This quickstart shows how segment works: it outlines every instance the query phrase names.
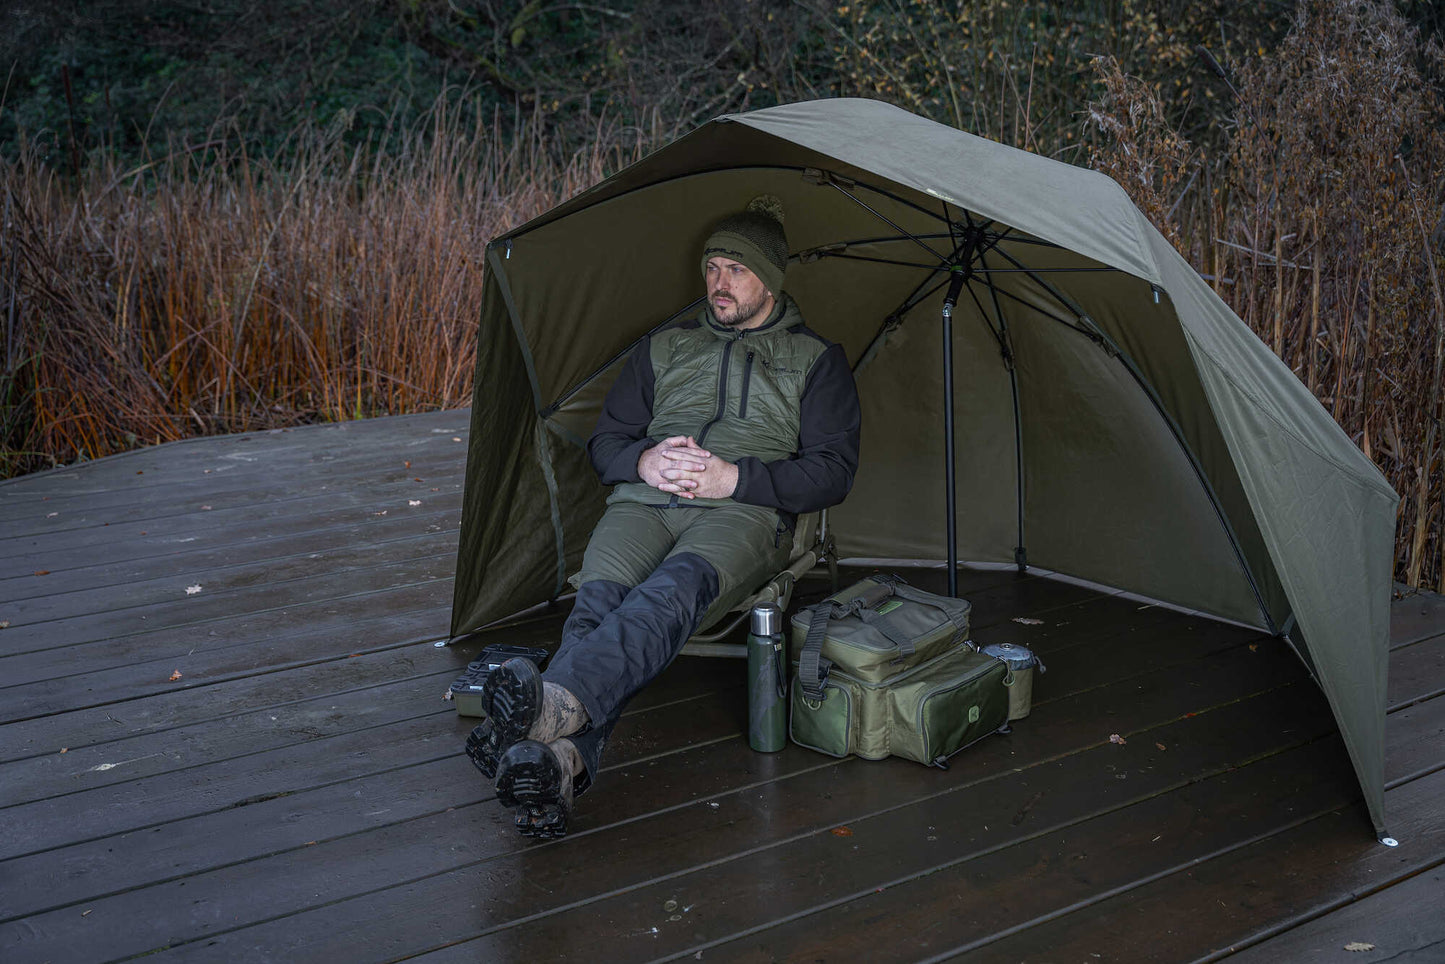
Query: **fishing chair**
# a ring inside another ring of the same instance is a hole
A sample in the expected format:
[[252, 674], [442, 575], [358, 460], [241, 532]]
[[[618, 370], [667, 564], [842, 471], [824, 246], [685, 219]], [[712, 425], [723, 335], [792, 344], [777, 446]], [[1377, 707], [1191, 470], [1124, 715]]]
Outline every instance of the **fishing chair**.
[[838, 588], [837, 558], [825, 510], [799, 516], [795, 525], [789, 564], [748, 597], [728, 611], [708, 614], [700, 628], [681, 649], [683, 655], [747, 658], [746, 642], [722, 642], [743, 624], [752, 608], [760, 603], [773, 602], [786, 611], [796, 582], [821, 562], [826, 562], [834, 591]]

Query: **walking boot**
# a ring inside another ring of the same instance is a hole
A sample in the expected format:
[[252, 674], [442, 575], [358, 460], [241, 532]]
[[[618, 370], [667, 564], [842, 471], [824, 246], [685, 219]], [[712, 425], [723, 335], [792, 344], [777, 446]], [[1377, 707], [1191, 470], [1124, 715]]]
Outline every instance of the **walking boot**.
[[582, 766], [581, 759], [570, 739], [563, 738], [549, 744], [526, 740], [516, 743], [505, 752], [499, 765], [496, 787], [498, 801], [504, 806], [515, 808], [514, 824], [522, 835], [543, 838], [557, 838], [565, 835], [573, 801], [574, 778]]
[[499, 758], [508, 748], [526, 736], [539, 714], [543, 701], [544, 689], [540, 674], [535, 664], [523, 657], [514, 657], [507, 660], [489, 675], [483, 685], [481, 700], [485, 718], [469, 735], [465, 748], [473, 763], [489, 778], [496, 777]]
[[489, 778], [495, 778], [500, 759], [507, 749], [524, 738], [546, 744], [576, 732], [588, 723], [588, 714], [574, 695], [559, 684], [542, 682], [534, 664], [523, 658], [514, 658], [506, 662], [489, 676], [483, 687], [482, 700], [487, 717], [471, 732], [466, 744], [467, 753], [477, 767]]
[[526, 734], [527, 739], [543, 743], [551, 743], [563, 737], [571, 736], [581, 730], [589, 721], [589, 715], [577, 697], [564, 687], [552, 682], [544, 682], [544, 691], [542, 705], [534, 722]]

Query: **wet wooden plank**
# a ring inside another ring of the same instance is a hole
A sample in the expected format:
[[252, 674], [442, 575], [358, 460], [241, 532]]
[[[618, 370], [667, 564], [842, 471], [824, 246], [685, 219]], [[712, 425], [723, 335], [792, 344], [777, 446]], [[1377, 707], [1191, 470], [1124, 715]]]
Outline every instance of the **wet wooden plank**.
[[1439, 913], [1445, 896], [1445, 868], [1438, 864], [1391, 887], [1385, 888], [1229, 957], [1239, 964], [1274, 964], [1285, 961], [1335, 962], [1339, 964], [1365, 964], [1384, 961], [1435, 964], [1445, 959], [1445, 914]]
[[[128, 617], [143, 616], [145, 629], [164, 628], [182, 618], [201, 619], [218, 612], [246, 612], [247, 602], [232, 596], [242, 590], [259, 590], [267, 603], [287, 604], [294, 582], [323, 580], [335, 582], [338, 596], [344, 593], [354, 579], [376, 569], [381, 558], [389, 568], [423, 562], [443, 554], [455, 568], [456, 530], [444, 532], [412, 534], [395, 539], [347, 546], [327, 551], [304, 551], [254, 562], [217, 566], [207, 570], [185, 569], [124, 584], [54, 593], [9, 601], [5, 608], [17, 641], [25, 639], [20, 629], [33, 626], [40, 633], [52, 628], [63, 634], [77, 617], [103, 614], [119, 635], [134, 624]], [[305, 592], [311, 596], [328, 591], [307, 585]], [[198, 585], [202, 587], [193, 595], [187, 589]]]
[[1404, 590], [1403, 595], [1392, 603], [1390, 610], [1392, 647], [1400, 647], [1445, 631], [1445, 596], [1425, 591]]
[[435, 485], [419, 485], [411, 482], [379, 487], [326, 489], [286, 499], [232, 508], [203, 509], [204, 503], [166, 511], [152, 518], [135, 520], [102, 517], [89, 524], [60, 531], [13, 535], [0, 541], [0, 558], [16, 560], [0, 564], [0, 576], [23, 576], [36, 570], [21, 567], [41, 563], [39, 568], [53, 571], [102, 561], [90, 553], [113, 546], [112, 557], [123, 559], [173, 551], [210, 531], [214, 544], [231, 544], [257, 535], [262, 537], [338, 521], [363, 523], [410, 508], [409, 501], [443, 498], [457, 500], [461, 489], [460, 479]]
[[[245, 510], [223, 511], [224, 515], [199, 510], [181, 517], [134, 523], [123, 523], [43, 537], [9, 540], [0, 550], [0, 576], [23, 579], [42, 569], [51, 572], [115, 562], [135, 564], [196, 549], [242, 546], [288, 534], [312, 532], [343, 526], [355, 526], [359, 543], [372, 539], [374, 528], [393, 520], [393, 507], [418, 496], [410, 490], [398, 489], [392, 492], [373, 492], [364, 497], [312, 497]], [[440, 507], [423, 500], [423, 509], [454, 506], [460, 516], [460, 483], [448, 487], [444, 482], [439, 493], [428, 493], [431, 500], [444, 499]]]
[[327, 600], [332, 602], [439, 580], [450, 580], [455, 569], [455, 551], [442, 535], [434, 542], [422, 541], [414, 546], [420, 553], [410, 560], [379, 560], [377, 564], [342, 573], [325, 572], [301, 575], [273, 587], [265, 585], [205, 591], [189, 595], [185, 578], [176, 578], [171, 601], [109, 612], [91, 613], [14, 626], [1, 633], [7, 679], [18, 681], [49, 677], [49, 670], [31, 669], [43, 665], [46, 658], [63, 660], [67, 654], [51, 652], [67, 648], [83, 670], [87, 644], [128, 640], [166, 632], [204, 636], [218, 624], [243, 616], [253, 616]]
[[200, 437], [137, 449], [100, 459], [0, 481], [0, 502], [23, 497], [54, 497], [165, 485], [188, 473], [221, 464], [239, 472], [257, 466], [258, 452], [273, 453], [287, 462], [323, 459], [367, 449], [393, 456], [399, 450], [424, 448], [433, 443], [441, 450], [450, 451], [455, 435], [466, 439], [470, 421], [470, 410], [459, 409], [409, 415], [322, 424], [219, 436]]
[[[197, 935], [235, 926], [237, 921], [263, 920], [330, 896], [328, 892], [363, 893], [393, 884], [400, 869], [416, 864], [453, 864], [501, 846], [514, 849], [520, 839], [498, 816], [509, 817], [493, 805], [483, 810], [492, 790], [457, 750], [459, 744], [450, 740], [442, 756], [437, 741], [416, 734], [411, 742], [427, 756], [414, 763], [446, 765], [433, 775], [442, 785], [431, 789], [432, 809], [425, 815], [399, 823], [389, 814], [357, 810], [354, 796], [331, 811], [330, 840], [248, 860], [142, 888], [130, 887], [113, 895], [86, 901], [87, 923], [99, 924], [78, 934], [72, 925], [77, 911], [71, 907], [27, 915], [23, 922], [0, 924], [0, 945], [13, 944], [17, 961], [54, 959], [66, 953], [83, 960], [146, 952], [170, 942], [178, 924]], [[625, 760], [656, 756], [683, 747], [729, 738], [737, 733], [742, 713], [722, 701], [703, 699], [669, 704], [646, 716], [649, 727], [619, 726], [616, 748]], [[231, 804], [233, 817], [223, 831], [243, 841], [261, 817], [250, 808], [279, 796], [274, 790]], [[373, 752], [376, 770], [397, 766], [396, 756], [385, 745]], [[142, 918], [147, 908], [175, 907], [180, 913]], [[356, 833], [382, 815], [388, 823], [361, 836]], [[243, 759], [215, 778], [228, 783]], [[474, 828], [477, 817], [488, 823], [490, 832], [479, 836]], [[390, 803], [373, 793], [364, 793], [375, 807]], [[170, 795], [161, 793], [159, 807], [170, 807]], [[315, 873], [322, 863], [330, 868], [323, 878]], [[365, 792], [353, 778], [354, 792]], [[320, 776], [332, 775], [323, 763]], [[401, 727], [387, 728], [388, 737]]]
[[[255, 673], [446, 637], [452, 578], [435, 579], [252, 613], [179, 626], [156, 633], [134, 633], [110, 643], [105, 640], [4, 659], [16, 679], [25, 676], [33, 681], [0, 689], [0, 720], [11, 721], [139, 698], [171, 689], [202, 687]], [[10, 754], [0, 743], [0, 757]], [[246, 632], [247, 625], [257, 630], [255, 635]]]
[[[399, 951], [383, 927], [370, 924], [384, 905], [440, 940], [463, 940], [522, 917], [565, 910], [569, 921], [583, 914], [589, 930], [617, 909], [604, 895], [671, 886], [658, 883], [755, 849], [781, 846], [799, 837], [826, 836], [828, 827], [931, 799], [940, 813], [969, 805], [940, 798], [993, 777], [1017, 778], [1016, 770], [1094, 748], [1110, 748], [1108, 726], [1128, 731], [1166, 724], [1182, 715], [1179, 690], [1158, 679], [1090, 687], [1079, 699], [1041, 708], [1009, 737], [985, 741], [969, 751], [967, 764], [943, 773], [895, 759], [874, 764], [851, 760], [828, 763], [789, 779], [717, 798], [718, 807], [692, 806], [565, 840], [564, 847], [533, 847], [502, 863], [493, 861], [301, 913], [291, 918], [216, 936], [181, 955], [325, 956], [342, 951], [336, 935], [349, 932], [358, 944]], [[1197, 706], [1239, 699], [1242, 678], [1254, 685], [1277, 686], [1303, 677], [1291, 653], [1259, 654], [1238, 646], [1201, 662], [1182, 686]], [[725, 881], [706, 888], [712, 902], [737, 885]], [[792, 746], [781, 755], [817, 756]], [[574, 873], [579, 861], [593, 869], [587, 876]], [[1239, 672], [1242, 662], [1258, 671], [1248, 678]], [[611, 923], [597, 934], [616, 937]], [[666, 839], [670, 845], [661, 849], [649, 842]], [[483, 949], [473, 959], [490, 959]]]
[[1445, 635], [1425, 639], [1394, 651], [1389, 662], [1387, 686], [1387, 705], [1397, 707], [1409, 702], [1434, 698], [1445, 694]]
[[[397, 651], [392, 647], [338, 658], [323, 659], [288, 668], [283, 662], [298, 653], [298, 636], [283, 634], [276, 639], [277, 652], [285, 655], [270, 662], [256, 660], [266, 671], [251, 671], [220, 681], [209, 679], [204, 699], [197, 698], [189, 676], [165, 689], [92, 708], [53, 711], [43, 716], [0, 726], [0, 761], [56, 752], [61, 747], [91, 746], [214, 720], [272, 706], [283, 706], [312, 697], [346, 692], [404, 678], [429, 666], [444, 666], [458, 673], [487, 645], [499, 642], [547, 646], [556, 644], [561, 620], [556, 615], [539, 617], [468, 637], [451, 647]], [[341, 616], [337, 625], [343, 628], [345, 619], [362, 619], [378, 635], [388, 628], [378, 617], [395, 614], [393, 599], [375, 613], [352, 610]], [[444, 599], [440, 597], [422, 610], [428, 623], [444, 614]], [[263, 627], [242, 628], [239, 638], [254, 634], [265, 635]], [[314, 631], [317, 614], [298, 617]], [[405, 633], [391, 643], [409, 641]]]
[[305, 554], [383, 545], [402, 538], [444, 531], [459, 532], [460, 504], [430, 509], [426, 506], [365, 522], [309, 528], [291, 528], [279, 533], [254, 536], [237, 543], [220, 546], [197, 539], [177, 546], [173, 551], [146, 556], [128, 556], [120, 561], [92, 560], [89, 553], [75, 560], [84, 564], [62, 569], [51, 569], [43, 580], [33, 577], [33, 571], [44, 567], [41, 554], [34, 557], [24, 575], [0, 579], [0, 600], [19, 600], [36, 596], [128, 585], [169, 575], [203, 574], [211, 570], [267, 561]]
[[289, 461], [254, 472], [229, 472], [205, 469], [191, 474], [187, 479], [126, 486], [95, 494], [44, 497], [39, 501], [15, 501], [0, 494], [0, 531], [8, 539], [32, 538], [37, 535], [53, 536], [104, 525], [151, 520], [203, 511], [202, 506], [211, 506], [211, 511], [239, 510], [271, 503], [288, 503], [326, 493], [332, 494], [355, 490], [363, 493], [402, 492], [427, 493], [431, 487], [460, 484], [465, 468], [456, 446], [427, 455], [418, 453], [410, 468], [398, 458], [360, 450], [348, 457], [323, 460]]
[[1442, 856], [1438, 840], [1428, 844], [1445, 818], [1445, 770], [1387, 791], [1384, 799], [1392, 833], [1416, 845], [1388, 848], [1375, 841], [1362, 803], [1345, 806], [1259, 841], [1244, 841], [1227, 853], [1072, 914], [1039, 923], [969, 956], [970, 961], [998, 962], [1037, 959], [1042, 955], [1058, 959], [1082, 959], [1105, 948], [1117, 960], [1208, 960], [1268, 938], [1328, 908], [1338, 896], [1369, 892], [1393, 885], [1438, 864]]
[[[491, 800], [489, 788], [460, 750], [475, 719], [442, 713], [430, 743], [443, 745], [441, 757], [389, 769], [359, 772], [350, 780], [247, 803], [243, 813], [236, 806], [167, 822], [162, 834], [124, 832], [0, 862], [0, 917], [9, 918], [147, 884], [311, 846], [354, 834], [360, 829], [385, 827]], [[671, 786], [670, 768], [659, 768], [658, 759], [694, 748], [713, 754], [722, 742], [743, 771], [755, 757], [742, 740], [741, 662], [683, 659], [633, 701], [624, 715], [612, 742], [617, 761], [608, 768], [658, 773]], [[227, 730], [203, 725], [186, 734], [156, 734], [156, 741], [171, 735], [191, 753], [173, 768], [221, 761], [285, 747], [293, 737], [314, 740], [328, 734], [301, 719], [280, 720], [270, 746], [262, 744], [263, 733], [226, 743]], [[497, 841], [522, 846], [525, 842], [504, 823], [489, 818], [483, 821]], [[613, 798], [634, 810], [656, 804], [654, 794]], [[376, 721], [375, 715], [331, 722], [338, 733], [346, 723], [359, 730]], [[427, 686], [416, 700], [419, 707], [437, 706], [437, 689]], [[381, 808], [357, 812], [361, 799]], [[701, 786], [689, 781], [681, 790], [698, 793]], [[124, 779], [166, 772], [163, 766]], [[332, 709], [331, 697], [310, 701]], [[264, 719], [270, 709], [251, 714]], [[131, 752], [144, 746], [128, 742]]]
[[[1194, 867], [1300, 823], [1350, 805], [1360, 794], [1340, 740], [1330, 735], [1276, 756], [1252, 757], [1247, 765], [1212, 776], [1205, 787], [1190, 786], [1022, 844], [846, 899], [831, 907], [705, 950], [705, 956], [731, 960], [802, 960], [846, 958], [848, 948], [862, 942], [884, 949], [876, 959], [908, 961], [934, 955], [979, 953], [989, 960], [1083, 960], [1096, 953], [1104, 960], [1134, 960], [1130, 953], [1120, 953], [1107, 926], [1060, 949], [1022, 935], [1066, 910], [1086, 928], [1093, 906], [1152, 879], [1191, 871]], [[1438, 727], [1445, 716], [1445, 705], [1437, 705], [1433, 721], [1416, 717], [1391, 728], [1391, 747], [1406, 743], [1421, 748], [1420, 736]], [[987, 945], [1018, 931], [995, 952]], [[1356, 840], [1369, 827], [1355, 827]]]

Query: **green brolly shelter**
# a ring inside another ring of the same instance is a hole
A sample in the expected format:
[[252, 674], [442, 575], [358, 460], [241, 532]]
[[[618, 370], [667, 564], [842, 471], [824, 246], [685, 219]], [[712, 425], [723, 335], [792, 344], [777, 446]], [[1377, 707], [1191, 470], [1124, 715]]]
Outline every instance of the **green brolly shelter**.
[[830, 517], [842, 556], [905, 559], [945, 559], [944, 372], [940, 314], [953, 271], [964, 274], [951, 335], [958, 555], [965, 559], [1035, 565], [1292, 637], [1328, 697], [1359, 777], [1377, 832], [1383, 835], [1383, 734], [1395, 492], [1291, 372], [1254, 336], [1106, 176], [956, 131], [880, 102], [843, 99], [802, 103], [718, 118], [489, 245], [452, 626], [454, 636], [563, 593], [606, 498], [582, 450], [621, 360], [641, 335], [697, 311], [702, 293], [698, 254], [710, 225], [765, 192], [783, 201], [792, 256], [787, 285], [812, 327], [844, 346], [854, 366], [864, 414], [862, 461], [853, 493]]

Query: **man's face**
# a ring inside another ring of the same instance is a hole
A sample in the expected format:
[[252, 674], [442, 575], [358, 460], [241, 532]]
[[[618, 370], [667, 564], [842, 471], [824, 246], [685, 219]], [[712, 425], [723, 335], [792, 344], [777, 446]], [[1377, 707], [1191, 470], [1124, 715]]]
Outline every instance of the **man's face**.
[[705, 275], [708, 301], [715, 319], [726, 328], [749, 329], [761, 326], [772, 310], [774, 303], [773, 297], [761, 280], [749, 269], [739, 262], [720, 256], [708, 258]]

